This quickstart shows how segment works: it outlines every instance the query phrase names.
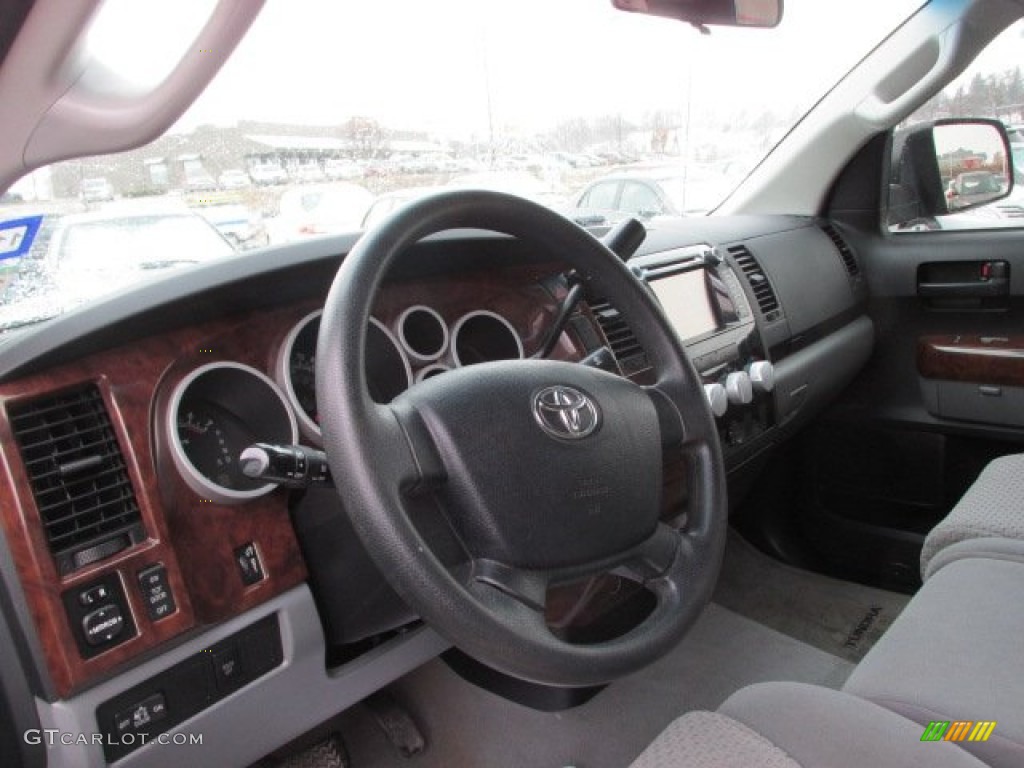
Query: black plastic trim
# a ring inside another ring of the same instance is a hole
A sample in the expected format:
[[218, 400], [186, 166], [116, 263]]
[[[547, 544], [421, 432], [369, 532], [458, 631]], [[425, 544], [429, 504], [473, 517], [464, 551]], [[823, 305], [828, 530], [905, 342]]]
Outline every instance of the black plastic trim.
[[603, 685], [571, 688], [545, 685], [531, 682], [507, 675], [484, 664], [455, 648], [443, 653], [441, 658], [455, 673], [471, 684], [514, 703], [542, 712], [559, 712], [585, 704], [607, 687]]

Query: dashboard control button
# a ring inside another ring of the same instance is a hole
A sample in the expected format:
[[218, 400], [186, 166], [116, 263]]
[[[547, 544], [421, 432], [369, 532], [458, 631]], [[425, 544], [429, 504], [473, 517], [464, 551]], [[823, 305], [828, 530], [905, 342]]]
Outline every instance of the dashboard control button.
[[753, 390], [750, 377], [745, 371], [738, 371], [729, 374], [726, 379], [725, 387], [729, 402], [736, 405], [740, 405], [749, 404], [753, 399]]
[[115, 730], [118, 735], [123, 735], [127, 733], [144, 732], [148, 731], [148, 726], [164, 719], [167, 715], [166, 699], [162, 693], [152, 695], [132, 706], [115, 714], [114, 721]]
[[133, 708], [116, 713], [114, 720], [114, 730], [117, 735], [120, 736], [133, 731]]
[[[95, 718], [103, 732], [111, 737], [103, 739], [103, 750], [107, 763], [118, 765], [121, 758], [229, 696], [242, 686], [281, 666], [284, 660], [280, 622], [275, 612], [236, 633], [119, 693], [95, 706]], [[148, 740], [121, 738], [127, 733], [147, 732]]]
[[133, 614], [124, 590], [121, 572], [114, 570], [106, 573], [88, 583], [78, 585], [63, 592], [61, 598], [68, 624], [81, 658], [90, 659], [137, 635]]
[[110, 642], [119, 636], [124, 629], [125, 623], [120, 607], [114, 604], [109, 604], [101, 607], [85, 616], [82, 620], [82, 626], [86, 642], [92, 646], [98, 646]]
[[105, 602], [110, 598], [110, 592], [106, 585], [102, 584], [82, 590], [79, 594], [79, 603], [84, 607], [88, 607]]
[[725, 389], [720, 383], [704, 384], [704, 392], [708, 402], [711, 411], [716, 418], [723, 416], [727, 412], [729, 400]]
[[227, 691], [237, 687], [244, 681], [243, 672], [238, 645], [232, 644], [214, 654], [214, 669], [218, 687], [222, 691]]
[[164, 564], [155, 564], [139, 572], [138, 577], [143, 597], [150, 620], [155, 622], [167, 617], [176, 612], [176, 605], [167, 578], [167, 572]]
[[755, 392], [768, 393], [774, 389], [774, 368], [771, 362], [765, 361], [757, 361], [750, 364], [748, 368], [748, 374]]
[[234, 550], [235, 557], [243, 583], [248, 586], [252, 585], [264, 579], [264, 575], [258, 552], [254, 543], [250, 542]]

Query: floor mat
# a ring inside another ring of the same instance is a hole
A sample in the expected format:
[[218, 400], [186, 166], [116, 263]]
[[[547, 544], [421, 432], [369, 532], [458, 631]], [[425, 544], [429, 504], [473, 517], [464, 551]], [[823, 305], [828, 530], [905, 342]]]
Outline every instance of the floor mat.
[[734, 531], [730, 531], [723, 567], [713, 599], [716, 603], [815, 647], [855, 663], [862, 658], [899, 614], [909, 600], [908, 596], [839, 580], [790, 567], [758, 551]]
[[463, 681], [437, 659], [395, 683], [390, 692], [406, 707], [426, 736], [428, 746], [424, 753], [405, 760], [391, 747], [367, 710], [360, 705], [343, 714], [340, 721], [354, 768], [525, 768], [621, 768], [628, 765], [667, 724], [687, 710], [716, 708], [728, 695], [747, 684], [769, 680], [794, 680], [839, 688], [853, 669], [848, 662], [809, 646], [713, 603], [707, 608], [683, 642], [665, 658], [638, 673], [617, 682], [584, 705], [561, 713], [543, 713], [509, 702]]

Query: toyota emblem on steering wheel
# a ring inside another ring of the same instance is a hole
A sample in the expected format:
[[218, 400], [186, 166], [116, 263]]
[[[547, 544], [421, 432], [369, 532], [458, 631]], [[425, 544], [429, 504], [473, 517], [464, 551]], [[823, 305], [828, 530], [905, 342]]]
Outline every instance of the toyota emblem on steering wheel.
[[538, 425], [550, 436], [560, 439], [577, 440], [585, 438], [594, 432], [600, 424], [600, 414], [596, 405], [588, 396], [576, 389], [561, 384], [542, 389], [533, 396], [533, 412]]

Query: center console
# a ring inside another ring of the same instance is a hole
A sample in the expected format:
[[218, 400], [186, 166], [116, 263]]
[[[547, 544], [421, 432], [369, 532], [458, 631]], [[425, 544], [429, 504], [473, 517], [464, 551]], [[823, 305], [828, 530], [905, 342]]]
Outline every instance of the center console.
[[705, 394], [718, 426], [723, 450], [727, 457], [774, 426], [774, 372], [772, 363], [767, 360], [750, 305], [738, 278], [731, 267], [713, 246], [702, 244], [633, 258], [628, 264], [636, 276], [647, 284], [659, 301], [672, 325], [683, 340], [689, 354], [703, 381]]

